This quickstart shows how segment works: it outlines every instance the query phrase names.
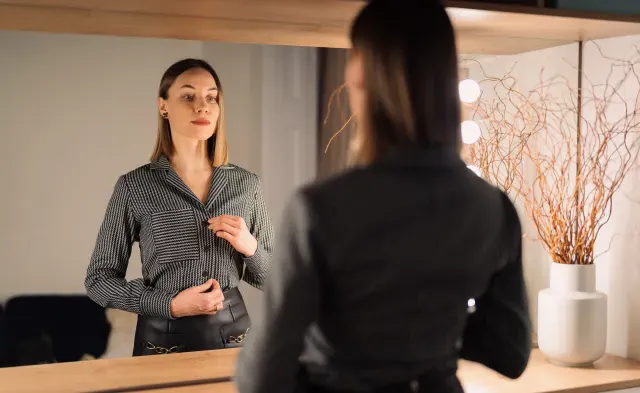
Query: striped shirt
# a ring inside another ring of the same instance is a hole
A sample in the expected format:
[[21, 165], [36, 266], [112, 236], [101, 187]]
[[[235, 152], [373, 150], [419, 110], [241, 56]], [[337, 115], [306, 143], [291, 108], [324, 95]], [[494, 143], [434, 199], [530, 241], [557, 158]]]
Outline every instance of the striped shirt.
[[[216, 279], [223, 290], [238, 286], [241, 279], [261, 290], [267, 276], [274, 239], [272, 224], [266, 207], [260, 182], [256, 175], [235, 165], [215, 167], [212, 182], [205, 204], [201, 202], [170, 166], [167, 158], [163, 156], [118, 178], [107, 208], [88, 268], [85, 285], [89, 297], [101, 306], [115, 308], [139, 314], [170, 318], [170, 300], [182, 290], [201, 284], [210, 278]], [[258, 243], [258, 248], [253, 256], [247, 258], [239, 253], [225, 240], [216, 236], [208, 227], [208, 219], [224, 214], [242, 217]], [[125, 276], [134, 241], [139, 243], [142, 266], [142, 278], [126, 281]]]

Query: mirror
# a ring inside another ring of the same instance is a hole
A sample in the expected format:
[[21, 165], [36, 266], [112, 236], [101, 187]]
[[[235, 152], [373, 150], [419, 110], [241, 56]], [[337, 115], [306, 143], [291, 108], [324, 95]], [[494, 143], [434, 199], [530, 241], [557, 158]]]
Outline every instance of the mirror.
[[[314, 48], [222, 43], [195, 41], [1, 31], [0, 36], [1, 131], [4, 141], [1, 146], [3, 191], [0, 198], [3, 237], [0, 249], [0, 304], [4, 305], [4, 319], [13, 333], [20, 333], [20, 339], [6, 342], [5, 362], [12, 365], [27, 365], [54, 359], [58, 362], [131, 356], [136, 315], [112, 309], [105, 312], [87, 298], [84, 283], [88, 265], [109, 199], [119, 176], [149, 162], [156, 138], [158, 108], [156, 104], [158, 86], [163, 73], [174, 61], [190, 57], [201, 58], [213, 65], [223, 84], [230, 162], [256, 174], [260, 177], [266, 203], [275, 229], [286, 199], [296, 186], [315, 177], [317, 151], [317, 54]], [[242, 281], [241, 289], [251, 316], [258, 312], [259, 291]], [[135, 243], [126, 275], [127, 280], [141, 277], [140, 250]]]
[[[346, 50], [337, 49], [148, 38], [79, 35], [2, 31], [0, 35], [0, 82], [3, 87], [0, 114], [3, 191], [0, 195], [2, 238], [0, 249], [0, 302], [5, 305], [0, 317], [4, 322], [17, 316], [18, 322], [11, 328], [26, 335], [17, 348], [14, 342], [0, 342], [0, 353], [13, 353], [0, 360], [13, 366], [39, 363], [51, 359], [63, 361], [131, 356], [136, 315], [112, 309], [105, 310], [86, 300], [84, 278], [109, 198], [120, 175], [148, 162], [156, 136], [157, 120], [156, 94], [161, 74], [174, 61], [191, 56], [209, 61], [220, 75], [225, 90], [226, 116], [231, 162], [259, 175], [275, 230], [287, 196], [300, 184], [318, 177], [326, 177], [343, 169], [349, 130], [331, 139], [349, 117], [344, 92], [332, 95], [341, 86]], [[488, 40], [494, 49], [500, 48], [512, 54], [493, 55], [462, 53], [460, 65], [466, 76], [479, 82], [486, 100], [490, 101], [492, 82], [486, 76], [501, 77], [512, 71], [522, 92], [534, 87], [542, 72], [547, 80], [560, 76], [572, 84], [578, 80], [578, 47], [573, 36], [563, 40], [555, 36], [514, 38], [501, 36], [510, 25], [497, 23], [498, 33]], [[537, 291], [547, 285], [547, 255], [538, 243], [529, 243], [524, 255], [534, 318]], [[602, 40], [599, 46], [616, 57], [623, 57], [639, 36]], [[613, 257], [609, 273], [611, 285], [621, 285], [617, 299], [626, 299], [629, 276]], [[251, 316], [260, 314], [259, 292], [243, 282], [240, 287]], [[584, 55], [585, 70], [600, 79], [610, 62], [595, 59], [593, 49]], [[126, 279], [141, 277], [140, 256], [137, 245], [133, 247]], [[482, 49], [471, 33], [460, 36], [462, 47]], [[457, 19], [478, 24], [477, 12], [459, 13]], [[636, 214], [629, 203], [626, 208], [616, 210], [617, 215]], [[40, 320], [40, 316], [56, 316], [56, 325]], [[533, 224], [522, 212], [524, 227], [531, 229]], [[81, 330], [82, 343], [70, 336]], [[637, 297], [626, 301], [629, 306], [637, 305]], [[532, 51], [515, 54], [523, 45]], [[529, 27], [539, 25], [529, 17]], [[623, 219], [618, 216], [618, 226], [623, 227]], [[602, 242], [607, 243], [611, 237], [609, 233]], [[559, 31], [570, 29], [563, 24]]]

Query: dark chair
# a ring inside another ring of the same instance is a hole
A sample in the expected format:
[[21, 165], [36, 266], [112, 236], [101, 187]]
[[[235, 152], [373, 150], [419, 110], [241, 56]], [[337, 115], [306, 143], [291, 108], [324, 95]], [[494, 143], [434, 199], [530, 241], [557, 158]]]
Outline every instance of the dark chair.
[[8, 360], [8, 341], [7, 332], [4, 313], [4, 307], [0, 304], [0, 367], [6, 367]]
[[12, 298], [6, 303], [5, 316], [8, 341], [8, 366], [14, 366], [47, 363], [77, 361], [86, 353], [98, 358], [106, 351], [111, 327], [106, 317], [105, 309], [101, 307], [84, 295], [25, 295]]

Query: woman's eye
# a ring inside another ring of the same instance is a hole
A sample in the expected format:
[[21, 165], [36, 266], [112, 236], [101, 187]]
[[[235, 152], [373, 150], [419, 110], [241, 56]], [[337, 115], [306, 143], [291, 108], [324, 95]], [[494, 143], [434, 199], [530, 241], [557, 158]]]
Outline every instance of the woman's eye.
[[191, 95], [185, 94], [187, 95], [183, 95], [183, 99], [187, 100], [188, 101], [194, 100], [192, 99], [194, 98], [193, 95]]
[[207, 99], [209, 103], [213, 103], [217, 102], [217, 97], [212, 96], [208, 96]]

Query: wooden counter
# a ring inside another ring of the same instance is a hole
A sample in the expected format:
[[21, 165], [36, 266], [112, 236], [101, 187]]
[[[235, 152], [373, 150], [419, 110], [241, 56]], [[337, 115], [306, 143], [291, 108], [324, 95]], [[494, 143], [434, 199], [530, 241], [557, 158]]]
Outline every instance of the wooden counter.
[[0, 369], [0, 393], [43, 393], [104, 392], [123, 390], [138, 386], [152, 386], [200, 381], [204, 382], [228, 377], [233, 375], [237, 350], [222, 350], [139, 357], [135, 357], [40, 365]]
[[[137, 392], [164, 393], [201, 393], [214, 391], [218, 393], [236, 393], [233, 384], [228, 381], [234, 370], [237, 350], [221, 350], [145, 357], [87, 361], [0, 369], [0, 392], [13, 393], [40, 392], [57, 393], [88, 392], [95, 393]], [[538, 350], [534, 350], [527, 371], [516, 381], [509, 380], [477, 364], [461, 361], [458, 375], [468, 393], [596, 393], [627, 388], [640, 387], [640, 363], [613, 356], [605, 356], [592, 368], [568, 368], [553, 366], [545, 360]]]

